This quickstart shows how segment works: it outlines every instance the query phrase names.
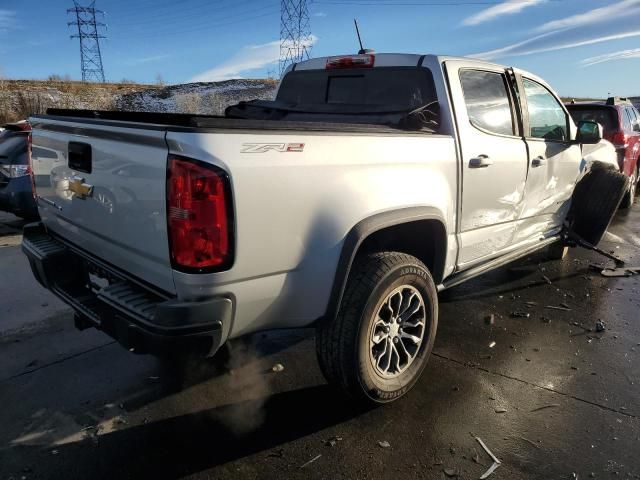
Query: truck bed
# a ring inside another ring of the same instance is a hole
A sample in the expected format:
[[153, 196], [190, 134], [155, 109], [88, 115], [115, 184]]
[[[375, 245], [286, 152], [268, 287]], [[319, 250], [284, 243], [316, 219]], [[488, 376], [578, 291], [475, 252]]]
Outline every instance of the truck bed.
[[434, 133], [427, 130], [417, 131], [409, 131], [396, 127], [372, 123], [358, 123], [317, 121], [313, 120], [299, 121], [239, 119], [221, 116], [152, 112], [101, 111], [97, 110], [67, 109], [47, 109], [47, 115], [34, 115], [31, 119], [70, 121], [77, 120], [83, 123], [116, 126], [124, 126], [123, 122], [136, 125], [125, 125], [129, 127], [160, 130], [183, 131], [202, 131], [209, 132], [223, 130], [243, 130], [258, 131], [263, 130], [272, 131], [276, 130], [283, 131], [300, 130], [318, 132], [337, 132], [354, 133], [422, 135]]

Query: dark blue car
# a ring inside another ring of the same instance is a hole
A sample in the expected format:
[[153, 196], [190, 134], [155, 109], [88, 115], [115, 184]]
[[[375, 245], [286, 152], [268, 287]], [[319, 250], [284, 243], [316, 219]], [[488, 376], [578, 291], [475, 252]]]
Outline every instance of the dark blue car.
[[29, 138], [31, 134], [31, 126], [26, 122], [4, 125], [0, 131], [0, 209], [14, 214], [25, 219], [38, 219], [37, 207], [34, 198], [28, 150], [29, 150]]

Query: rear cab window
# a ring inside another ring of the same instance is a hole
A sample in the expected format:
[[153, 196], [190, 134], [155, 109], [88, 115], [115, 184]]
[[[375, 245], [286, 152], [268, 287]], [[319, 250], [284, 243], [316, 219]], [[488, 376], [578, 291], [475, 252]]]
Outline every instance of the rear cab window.
[[433, 77], [428, 69], [420, 67], [376, 67], [368, 69], [322, 70], [304, 70], [289, 72], [282, 81], [276, 100], [297, 107], [307, 107], [311, 112], [315, 109], [322, 112], [349, 113], [355, 110], [372, 111], [382, 109], [390, 111], [407, 111], [415, 109], [437, 100]]
[[612, 134], [618, 130], [618, 116], [615, 108], [603, 105], [602, 106], [592, 105], [584, 105], [575, 104], [567, 106], [572, 118], [576, 124], [581, 121], [593, 121], [603, 126], [604, 132], [606, 134]]

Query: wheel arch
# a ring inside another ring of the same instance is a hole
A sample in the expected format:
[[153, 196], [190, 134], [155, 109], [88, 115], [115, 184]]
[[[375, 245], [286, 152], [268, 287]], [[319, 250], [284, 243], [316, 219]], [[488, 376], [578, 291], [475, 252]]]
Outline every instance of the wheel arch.
[[354, 225], [347, 234], [344, 241], [335, 274], [327, 308], [322, 320], [332, 320], [337, 314], [353, 263], [358, 254], [367, 251], [392, 250], [410, 254], [421, 260], [429, 269], [436, 284], [441, 282], [444, 275], [447, 252], [447, 232], [444, 217], [440, 211], [433, 207], [411, 207], [379, 213], [366, 218]]

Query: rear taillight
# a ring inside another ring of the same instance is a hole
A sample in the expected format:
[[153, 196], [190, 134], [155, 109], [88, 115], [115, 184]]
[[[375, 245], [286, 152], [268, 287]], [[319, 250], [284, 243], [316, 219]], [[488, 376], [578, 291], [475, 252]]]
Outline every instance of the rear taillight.
[[628, 146], [628, 140], [626, 134], [622, 131], [617, 131], [619, 132], [614, 132], [611, 138], [611, 143], [613, 143], [614, 147], [618, 149], [625, 148]]
[[232, 226], [229, 182], [227, 176], [221, 169], [192, 160], [180, 157], [170, 156], [168, 160], [167, 195], [167, 207], [168, 229], [171, 258], [175, 269], [189, 271], [204, 271], [221, 270], [229, 267], [232, 260], [231, 230]]
[[0, 172], [6, 177], [13, 178], [17, 178], [26, 176], [31, 174], [31, 169], [29, 165], [0, 165]]
[[339, 56], [327, 58], [326, 69], [342, 69], [365, 68], [373, 68], [375, 60], [375, 55], [371, 54], [362, 54], [360, 55]]

